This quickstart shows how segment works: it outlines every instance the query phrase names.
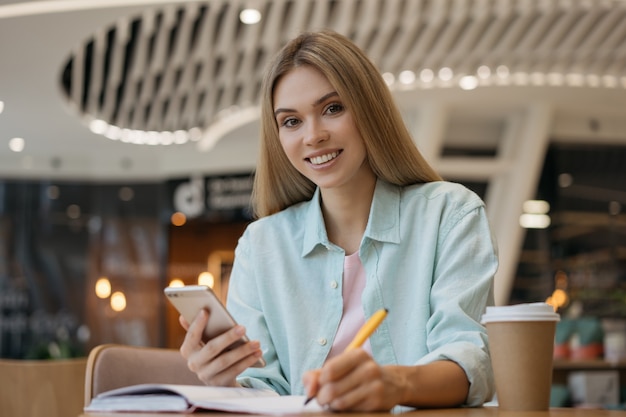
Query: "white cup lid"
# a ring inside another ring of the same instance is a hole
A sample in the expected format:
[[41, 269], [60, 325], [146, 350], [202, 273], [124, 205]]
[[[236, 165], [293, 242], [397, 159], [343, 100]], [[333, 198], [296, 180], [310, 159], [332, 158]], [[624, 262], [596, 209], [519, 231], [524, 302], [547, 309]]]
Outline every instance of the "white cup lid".
[[509, 321], [560, 321], [560, 315], [554, 312], [553, 307], [546, 303], [540, 302], [536, 303], [530, 303], [505, 306], [491, 306], [486, 308], [486, 312], [482, 317], [481, 323]]

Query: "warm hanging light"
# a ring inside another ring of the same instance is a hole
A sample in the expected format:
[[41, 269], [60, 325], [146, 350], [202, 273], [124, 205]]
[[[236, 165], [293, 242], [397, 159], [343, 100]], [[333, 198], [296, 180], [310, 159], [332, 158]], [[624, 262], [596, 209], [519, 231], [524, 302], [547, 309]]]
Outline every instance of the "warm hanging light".
[[168, 285], [170, 287], [181, 287], [185, 286], [184, 282], [181, 279], [177, 278], [173, 278]]
[[200, 273], [198, 277], [198, 284], [207, 286], [211, 288], [213, 288], [215, 284], [215, 280], [214, 275], [207, 271], [203, 271], [205, 272]]
[[114, 292], [111, 296], [110, 303], [112, 309], [117, 312], [121, 312], [121, 311], [125, 310], [127, 304], [126, 299], [126, 298], [123, 292], [119, 291], [118, 292]]
[[178, 211], [174, 213], [171, 216], [170, 220], [172, 225], [177, 226], [182, 226], [186, 223], [187, 219], [185, 214], [181, 212]]
[[95, 292], [98, 298], [104, 299], [110, 296], [111, 294], [111, 284], [108, 278], [106, 277], [101, 277], [96, 281], [95, 288]]

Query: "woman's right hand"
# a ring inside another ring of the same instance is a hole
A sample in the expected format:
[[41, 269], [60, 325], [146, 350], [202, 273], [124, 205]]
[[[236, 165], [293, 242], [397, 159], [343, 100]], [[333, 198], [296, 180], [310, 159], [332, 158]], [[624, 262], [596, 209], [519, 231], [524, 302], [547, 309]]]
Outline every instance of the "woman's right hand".
[[201, 381], [208, 385], [219, 386], [239, 386], [235, 378], [246, 369], [254, 364], [262, 354], [259, 341], [250, 341], [230, 350], [225, 350], [245, 334], [245, 328], [240, 324], [206, 342], [202, 342], [202, 333], [208, 321], [209, 312], [203, 309], [189, 325], [182, 316], [178, 319], [186, 331], [186, 335], [180, 349], [181, 354], [187, 361], [188, 368], [195, 373]]

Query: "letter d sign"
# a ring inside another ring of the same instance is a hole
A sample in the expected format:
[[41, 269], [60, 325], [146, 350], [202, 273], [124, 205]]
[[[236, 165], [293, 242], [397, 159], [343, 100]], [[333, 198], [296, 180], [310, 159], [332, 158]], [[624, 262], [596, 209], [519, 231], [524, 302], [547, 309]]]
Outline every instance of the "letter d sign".
[[195, 218], [202, 214], [204, 210], [204, 197], [203, 178], [191, 178], [189, 182], [181, 183], [176, 189], [174, 193], [174, 206], [176, 210], [182, 212], [189, 218]]

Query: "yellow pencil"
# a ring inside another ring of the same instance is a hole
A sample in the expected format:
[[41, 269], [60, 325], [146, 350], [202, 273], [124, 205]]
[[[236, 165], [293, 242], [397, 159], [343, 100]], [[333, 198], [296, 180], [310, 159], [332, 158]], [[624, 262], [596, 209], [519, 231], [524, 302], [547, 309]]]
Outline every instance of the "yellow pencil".
[[359, 330], [350, 344], [346, 347], [346, 351], [356, 348], [361, 347], [365, 342], [378, 327], [382, 322], [388, 313], [388, 309], [384, 308], [374, 313], [364, 324]]
[[[384, 308], [375, 312], [364, 324], [359, 330], [351, 342], [346, 348], [345, 351], [361, 347], [365, 342], [373, 333], [380, 325], [387, 315], [388, 309]], [[304, 404], [308, 404], [316, 396], [312, 396], [307, 398]]]

